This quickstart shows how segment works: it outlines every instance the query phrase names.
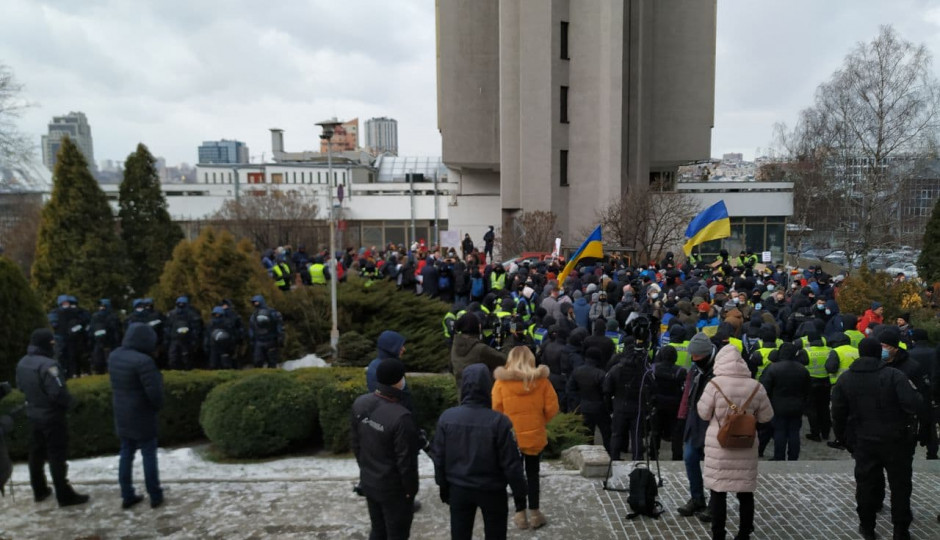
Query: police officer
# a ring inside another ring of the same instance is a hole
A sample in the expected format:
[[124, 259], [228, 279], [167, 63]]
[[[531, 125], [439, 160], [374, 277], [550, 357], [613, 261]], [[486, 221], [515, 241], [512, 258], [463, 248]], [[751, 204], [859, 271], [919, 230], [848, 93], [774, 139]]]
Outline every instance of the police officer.
[[158, 350], [154, 353], [154, 357], [159, 367], [165, 367], [164, 357], [162, 344], [164, 339], [164, 329], [165, 323], [163, 315], [158, 311], [154, 309], [152, 298], [142, 298], [134, 300], [132, 305], [133, 309], [125, 321], [125, 332], [131, 323], [143, 323], [152, 327], [157, 334], [158, 342]]
[[828, 439], [831, 425], [829, 412], [831, 385], [826, 365], [831, 350], [822, 339], [812, 322], [805, 322], [799, 330], [803, 337], [795, 343], [801, 344], [809, 359], [808, 369], [811, 377], [810, 394], [806, 413], [809, 423], [809, 432], [805, 435], [808, 440], [818, 442]]
[[119, 317], [111, 309], [110, 299], [104, 298], [99, 300], [98, 310], [91, 318], [88, 331], [90, 339], [93, 345], [92, 356], [92, 369], [95, 374], [103, 374], [107, 372], [107, 358], [111, 351], [120, 346], [122, 338], [122, 329]]
[[324, 263], [323, 257], [318, 256], [313, 259], [312, 265], [311, 263], [307, 269], [309, 277], [309, 283], [312, 285], [326, 285], [328, 281], [331, 278], [328, 267]]
[[209, 351], [209, 368], [213, 370], [222, 369], [237, 369], [236, 349], [240, 340], [240, 333], [235, 327], [235, 322], [240, 320], [236, 317], [226, 316], [226, 310], [220, 306], [215, 306], [212, 311], [212, 316], [205, 338], [205, 349]]
[[856, 495], [859, 531], [867, 539], [874, 539], [876, 516], [884, 497], [884, 475], [886, 471], [891, 489], [891, 510], [895, 539], [910, 539], [909, 528], [912, 518], [910, 499], [912, 488], [912, 464], [914, 448], [915, 415], [919, 398], [914, 386], [900, 370], [890, 368], [882, 359], [884, 355], [882, 346], [875, 338], [865, 338], [859, 344], [859, 358], [838, 378], [832, 394], [832, 411], [833, 429], [838, 440], [843, 441], [855, 460]]
[[196, 350], [202, 339], [203, 324], [200, 315], [191, 307], [187, 296], [181, 296], [176, 299], [176, 307], [167, 314], [167, 326], [166, 339], [168, 355], [168, 369], [189, 370], [193, 369], [193, 360]]
[[[55, 341], [54, 358], [63, 369], [62, 378], [77, 377], [80, 373], [79, 359], [81, 352], [81, 342], [85, 337], [85, 328], [82, 323], [80, 313], [73, 304], [69, 295], [58, 295], [57, 300], [57, 306], [49, 315], [49, 320], [54, 331]], [[83, 339], [75, 339], [79, 336]]]
[[266, 366], [272, 368], [276, 367], [279, 359], [278, 348], [283, 345], [284, 335], [281, 315], [277, 310], [268, 307], [263, 296], [257, 295], [250, 300], [255, 309], [249, 319], [249, 338], [252, 349], [252, 356], [254, 367], [258, 368]]
[[67, 478], [68, 429], [66, 421], [66, 412], [73, 401], [63, 380], [60, 366], [53, 358], [54, 337], [52, 332], [46, 329], [37, 329], [32, 333], [26, 355], [19, 362], [16, 369], [17, 386], [26, 396], [26, 414], [30, 424], [29, 461], [30, 482], [36, 502], [42, 502], [53, 493], [48, 486], [44, 470], [46, 461], [48, 461], [57, 500], [60, 507], [82, 504], [90, 500], [88, 495], [75, 493]]

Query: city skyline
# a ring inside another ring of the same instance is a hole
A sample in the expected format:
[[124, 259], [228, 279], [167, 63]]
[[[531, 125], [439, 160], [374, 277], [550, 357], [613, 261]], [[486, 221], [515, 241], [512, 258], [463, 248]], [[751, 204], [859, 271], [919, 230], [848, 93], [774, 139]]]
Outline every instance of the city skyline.
[[[251, 150], [251, 160], [270, 159], [269, 127], [280, 127], [288, 133], [292, 150], [316, 150], [319, 145], [317, 122], [333, 116], [342, 119], [390, 116], [399, 122], [399, 155], [441, 155], [441, 141], [437, 129], [434, 3], [428, 0], [387, 3], [370, 0], [354, 11], [338, 3], [314, 1], [286, 6], [269, 6], [259, 13], [254, 3], [236, 0], [224, 13], [196, 3], [171, 0], [127, 5], [111, 0], [76, 3], [49, 1], [4, 0], [0, 62], [9, 66], [24, 87], [23, 97], [34, 104], [21, 117], [18, 128], [34, 142], [37, 156], [41, 156], [40, 139], [52, 117], [72, 111], [83, 111], [94, 128], [96, 158], [123, 161], [141, 141], [170, 163], [195, 163], [200, 142], [224, 138], [242, 140]], [[816, 86], [828, 79], [857, 42], [874, 39], [880, 24], [893, 24], [904, 39], [925, 44], [934, 55], [934, 72], [940, 52], [940, 6], [927, 0], [815, 2], [808, 0], [766, 5], [737, 0], [718, 0], [715, 122], [711, 156], [738, 151], [749, 161], [772, 143], [774, 122], [793, 124], [800, 109], [810, 106]]]

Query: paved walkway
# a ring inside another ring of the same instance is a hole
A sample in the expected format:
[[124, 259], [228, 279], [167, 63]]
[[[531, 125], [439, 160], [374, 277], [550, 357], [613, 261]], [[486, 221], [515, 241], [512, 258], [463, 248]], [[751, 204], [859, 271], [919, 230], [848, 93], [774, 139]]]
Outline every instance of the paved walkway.
[[[347, 458], [302, 457], [252, 464], [220, 464], [202, 461], [199, 448], [161, 451], [161, 472], [166, 490], [166, 505], [154, 511], [145, 502], [130, 511], [121, 511], [116, 481], [117, 457], [75, 461], [71, 477], [80, 491], [91, 493], [92, 501], [81, 507], [60, 510], [51, 500], [37, 505], [31, 498], [24, 464], [16, 466], [16, 499], [0, 498], [0, 538], [106, 538], [136, 539], [153, 538], [368, 538], [369, 522], [364, 500], [351, 493], [356, 474], [355, 462]], [[658, 521], [647, 518], [626, 521], [626, 494], [604, 491], [599, 481], [586, 479], [553, 463], [543, 464], [542, 507], [550, 523], [538, 531], [510, 531], [510, 539], [628, 538], [687, 539], [709, 537], [708, 525], [678, 515], [674, 509], [688, 498], [683, 466], [678, 462], [662, 463], [663, 486], [660, 498], [667, 511]], [[834, 461], [762, 462], [754, 539], [858, 539], [851, 460]], [[935, 518], [940, 510], [940, 464], [919, 458], [915, 461], [913, 538], [940, 539], [940, 525]], [[414, 519], [413, 538], [444, 539], [449, 537], [447, 507], [439, 501], [429, 460], [422, 456], [421, 509]], [[891, 538], [889, 508], [879, 516], [878, 532], [884, 537]], [[736, 531], [737, 503], [729, 497], [729, 537]], [[617, 479], [626, 475], [628, 464], [618, 464]], [[474, 538], [482, 538], [482, 527], [478, 517]], [[135, 478], [141, 484], [139, 461]]]

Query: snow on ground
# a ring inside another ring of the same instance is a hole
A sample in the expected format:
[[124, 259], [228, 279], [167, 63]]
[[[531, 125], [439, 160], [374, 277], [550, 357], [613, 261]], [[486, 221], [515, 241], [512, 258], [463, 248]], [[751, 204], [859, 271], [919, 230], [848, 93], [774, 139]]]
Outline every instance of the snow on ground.
[[326, 361], [314, 354], [308, 354], [300, 359], [284, 362], [282, 365], [282, 369], [289, 371], [303, 368], [318, 367], [329, 367], [329, 365]]

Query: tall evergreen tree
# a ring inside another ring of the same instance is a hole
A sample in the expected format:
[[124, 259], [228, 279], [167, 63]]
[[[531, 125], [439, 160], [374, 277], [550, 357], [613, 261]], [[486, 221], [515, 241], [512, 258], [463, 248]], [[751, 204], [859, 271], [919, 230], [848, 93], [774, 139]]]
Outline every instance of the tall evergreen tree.
[[129, 155], [125, 163], [124, 176], [119, 193], [119, 217], [121, 221], [121, 235], [129, 261], [133, 261], [127, 277], [134, 295], [141, 296], [158, 281], [164, 265], [171, 257], [175, 246], [184, 237], [181, 228], [170, 220], [166, 200], [161, 190], [154, 158], [145, 145], [141, 143], [134, 152]]
[[940, 198], [935, 205], [930, 219], [925, 230], [922, 244], [923, 248], [917, 262], [919, 276], [929, 284], [940, 282]]
[[36, 297], [19, 267], [8, 258], [0, 257], [0, 381], [13, 381], [16, 363], [25, 354], [31, 333], [34, 329], [47, 326], [47, 322]]
[[84, 156], [73, 142], [64, 137], [57, 158], [51, 199], [43, 208], [37, 242], [36, 255], [31, 274], [33, 287], [45, 306], [51, 305], [57, 294], [71, 294], [76, 296], [87, 306], [91, 306], [98, 298], [108, 297], [121, 302], [127, 291], [126, 260], [115, 227], [114, 217], [105, 195], [90, 172]]

